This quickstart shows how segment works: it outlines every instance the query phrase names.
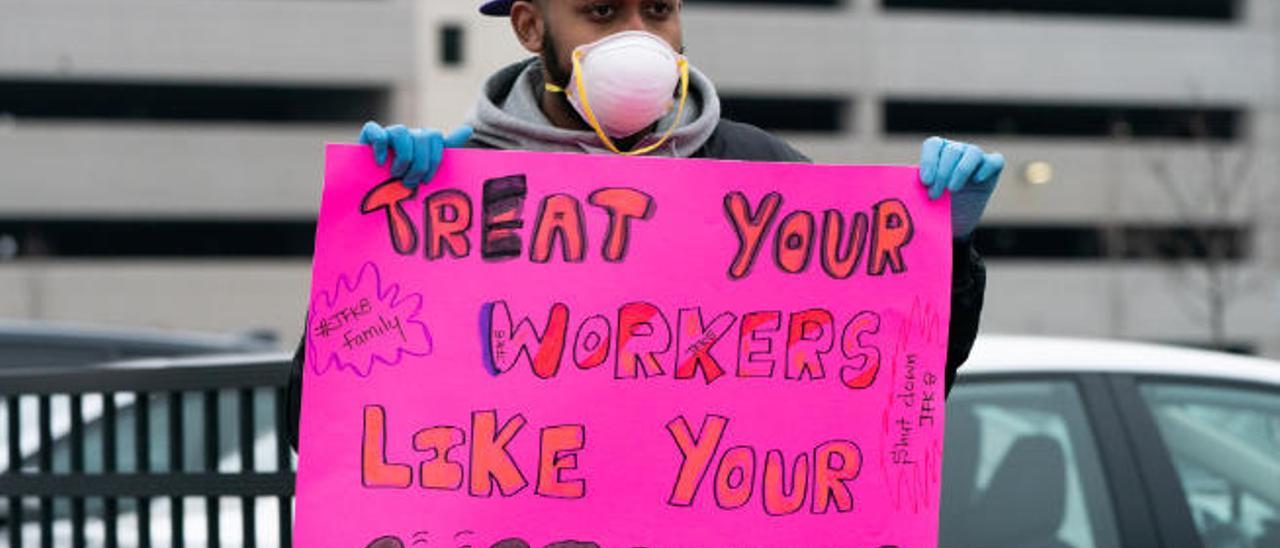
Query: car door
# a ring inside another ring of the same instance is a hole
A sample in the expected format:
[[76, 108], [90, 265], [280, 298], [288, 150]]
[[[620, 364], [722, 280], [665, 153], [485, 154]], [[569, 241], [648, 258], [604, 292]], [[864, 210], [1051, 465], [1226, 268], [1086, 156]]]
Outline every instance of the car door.
[[947, 427], [943, 479], [940, 546], [950, 548], [975, 548], [999, 546], [1074, 548], [1113, 548], [1132, 544], [1123, 542], [1095, 427], [1078, 379], [1068, 376], [1011, 376], [964, 378], [947, 401]]
[[1153, 484], [1151, 489], [1162, 492], [1162, 503], [1152, 509], [1194, 526], [1189, 533], [1206, 548], [1280, 548], [1280, 387], [1262, 384], [1160, 376], [1124, 376], [1111, 380], [1118, 400], [1123, 401], [1129, 423], [1154, 431], [1157, 442], [1144, 445], [1138, 453], [1145, 469], [1169, 471], [1163, 486]]

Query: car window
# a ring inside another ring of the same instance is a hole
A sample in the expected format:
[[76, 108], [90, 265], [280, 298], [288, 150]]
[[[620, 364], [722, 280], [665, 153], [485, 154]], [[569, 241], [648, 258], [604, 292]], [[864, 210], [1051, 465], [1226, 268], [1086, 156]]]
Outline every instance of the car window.
[[1140, 388], [1144, 400], [1150, 407], [1173, 460], [1197, 530], [1206, 548], [1233, 547], [1249, 548], [1280, 547], [1280, 392], [1216, 386], [1179, 384], [1148, 381]]
[[1079, 548], [1111, 548], [1119, 545], [1109, 491], [1104, 479], [1092, 432], [1074, 383], [1047, 382], [967, 382], [958, 386], [947, 402], [947, 431], [945, 443], [940, 546], [947, 548], [983, 548], [997, 546], [1025, 546]]

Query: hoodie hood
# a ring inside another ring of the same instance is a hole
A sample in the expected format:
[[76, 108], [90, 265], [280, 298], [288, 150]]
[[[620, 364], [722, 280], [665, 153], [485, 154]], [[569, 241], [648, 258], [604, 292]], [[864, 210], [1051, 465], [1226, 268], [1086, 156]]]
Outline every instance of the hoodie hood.
[[[466, 123], [474, 128], [473, 141], [493, 148], [549, 152], [612, 154], [593, 131], [564, 129], [553, 125], [541, 110], [539, 100], [543, 87], [541, 60], [535, 57], [508, 66], [489, 78], [478, 101], [468, 114]], [[718, 96], [711, 81], [697, 69], [690, 67], [690, 89], [683, 120], [667, 142], [649, 156], [689, 157], [701, 149], [714, 132], [720, 120], [720, 105]], [[675, 120], [675, 109], [658, 121], [659, 131], [642, 139], [637, 146], [642, 147], [657, 141], [661, 135]]]

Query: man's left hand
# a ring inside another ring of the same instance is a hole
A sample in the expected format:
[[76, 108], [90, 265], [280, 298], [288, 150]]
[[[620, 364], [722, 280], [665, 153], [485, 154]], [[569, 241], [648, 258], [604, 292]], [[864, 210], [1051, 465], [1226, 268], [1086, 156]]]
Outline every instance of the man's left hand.
[[998, 153], [987, 154], [977, 146], [932, 136], [923, 143], [920, 165], [920, 182], [929, 189], [929, 199], [938, 199], [948, 190], [952, 195], [952, 217], [953, 239], [966, 239], [970, 237], [978, 225], [989, 199], [996, 189], [1000, 175], [1005, 165], [1004, 156]]

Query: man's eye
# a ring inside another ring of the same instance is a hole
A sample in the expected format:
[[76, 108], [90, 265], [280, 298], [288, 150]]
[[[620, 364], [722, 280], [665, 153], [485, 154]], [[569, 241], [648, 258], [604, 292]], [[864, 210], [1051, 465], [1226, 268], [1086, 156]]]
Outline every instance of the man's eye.
[[614, 13], [615, 10], [613, 6], [606, 4], [598, 4], [590, 6], [589, 11], [590, 15], [595, 18], [604, 19], [611, 17]]
[[664, 17], [670, 15], [674, 9], [671, 3], [665, 2], [657, 2], [650, 5], [649, 8], [650, 13], [655, 16]]

